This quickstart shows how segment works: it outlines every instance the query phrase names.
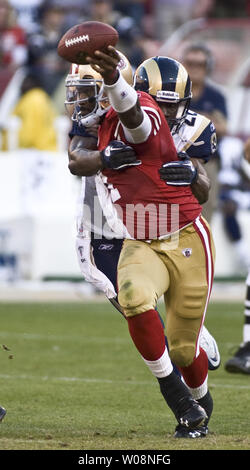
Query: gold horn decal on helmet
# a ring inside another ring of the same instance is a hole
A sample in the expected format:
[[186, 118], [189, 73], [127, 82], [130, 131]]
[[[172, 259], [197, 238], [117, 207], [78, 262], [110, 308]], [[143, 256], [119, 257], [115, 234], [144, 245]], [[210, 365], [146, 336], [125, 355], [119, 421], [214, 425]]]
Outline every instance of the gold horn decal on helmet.
[[185, 95], [185, 90], [187, 82], [188, 76], [186, 69], [180, 64], [178, 73], [176, 81], [176, 87], [175, 91], [179, 93], [180, 98], [183, 98]]
[[160, 70], [155, 60], [151, 60], [149, 61], [144, 63], [144, 67], [146, 71], [148, 76], [149, 88], [149, 92], [151, 95], [156, 96], [158, 90], [162, 90], [162, 79]]

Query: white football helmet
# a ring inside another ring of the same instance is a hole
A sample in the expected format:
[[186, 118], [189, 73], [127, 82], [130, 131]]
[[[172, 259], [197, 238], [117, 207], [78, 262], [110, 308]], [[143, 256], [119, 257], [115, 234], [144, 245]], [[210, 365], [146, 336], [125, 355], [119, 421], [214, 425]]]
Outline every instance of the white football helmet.
[[[68, 114], [72, 120], [85, 127], [90, 127], [99, 123], [102, 115], [105, 114], [110, 105], [106, 96], [105, 97], [103, 80], [102, 76], [89, 65], [83, 65], [71, 64], [70, 73], [67, 75], [65, 83], [66, 87], [66, 94], [65, 107]], [[128, 83], [131, 85], [133, 84], [133, 74], [131, 65], [125, 55], [118, 51], [121, 59], [118, 65], [120, 72]]]

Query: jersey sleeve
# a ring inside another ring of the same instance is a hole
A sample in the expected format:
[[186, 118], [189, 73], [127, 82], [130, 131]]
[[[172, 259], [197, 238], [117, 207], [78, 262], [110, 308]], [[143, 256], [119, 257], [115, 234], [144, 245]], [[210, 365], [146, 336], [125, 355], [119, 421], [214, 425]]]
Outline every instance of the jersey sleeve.
[[201, 159], [206, 163], [217, 150], [217, 140], [215, 127], [213, 123], [209, 120], [207, 118], [203, 117], [202, 121], [198, 125], [194, 133], [187, 142], [184, 149], [190, 158], [197, 158]]
[[92, 135], [84, 126], [80, 126], [76, 121], [73, 121], [71, 130], [70, 131], [68, 135], [71, 140], [74, 136], [89, 137], [95, 137], [96, 139], [96, 136]]
[[129, 128], [122, 124], [124, 134], [126, 141], [130, 144], [141, 144], [147, 142], [151, 135], [156, 135], [161, 127], [161, 118], [160, 114], [159, 109], [156, 105], [155, 101], [149, 95], [145, 96], [143, 92], [138, 92], [138, 96], [140, 103], [141, 108], [143, 115], [142, 121], [138, 127], [134, 128]]
[[147, 115], [150, 119], [152, 127], [151, 128], [151, 133], [152, 135], [156, 135], [159, 131], [162, 123], [162, 120], [163, 116], [161, 111], [157, 104], [151, 96], [145, 93], [141, 93], [140, 100], [141, 107], [144, 113], [148, 114]]

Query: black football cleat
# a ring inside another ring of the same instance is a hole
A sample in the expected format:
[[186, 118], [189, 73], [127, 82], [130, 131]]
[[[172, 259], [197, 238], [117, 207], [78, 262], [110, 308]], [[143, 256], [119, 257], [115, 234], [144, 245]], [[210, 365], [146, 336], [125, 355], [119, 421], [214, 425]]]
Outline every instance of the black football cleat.
[[0, 423], [2, 421], [6, 414], [6, 410], [2, 407], [0, 407]]
[[174, 437], [177, 438], [187, 438], [185, 439], [192, 438], [190, 439], [205, 438], [208, 433], [208, 427], [205, 425], [201, 426], [191, 429], [179, 424], [179, 425], [176, 426]]
[[228, 360], [225, 364], [225, 369], [227, 372], [234, 373], [250, 374], [250, 342], [246, 342], [246, 343], [240, 346], [233, 357]]
[[200, 406], [194, 399], [190, 398], [189, 399], [185, 398], [182, 400], [185, 400], [187, 404], [186, 408], [177, 419], [180, 425], [187, 428], [191, 428], [193, 429], [204, 424], [204, 423], [208, 418], [208, 417], [203, 407]]

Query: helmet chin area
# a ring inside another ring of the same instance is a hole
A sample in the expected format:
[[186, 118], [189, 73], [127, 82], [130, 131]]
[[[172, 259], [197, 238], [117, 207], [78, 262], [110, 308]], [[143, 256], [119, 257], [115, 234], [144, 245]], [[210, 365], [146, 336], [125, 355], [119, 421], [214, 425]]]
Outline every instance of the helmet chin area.
[[186, 117], [188, 109], [189, 109], [190, 99], [184, 99], [182, 100], [177, 101], [179, 102], [168, 101], [164, 100], [164, 101], [157, 100], [158, 104], [161, 108], [163, 112], [168, 123], [169, 127], [172, 132], [173, 133], [177, 132], [180, 126], [184, 121]]
[[77, 120], [78, 124], [87, 128], [87, 127], [91, 127], [100, 123], [101, 116], [106, 113], [107, 109], [99, 107], [98, 108], [95, 112], [81, 118], [78, 116], [76, 120]]

